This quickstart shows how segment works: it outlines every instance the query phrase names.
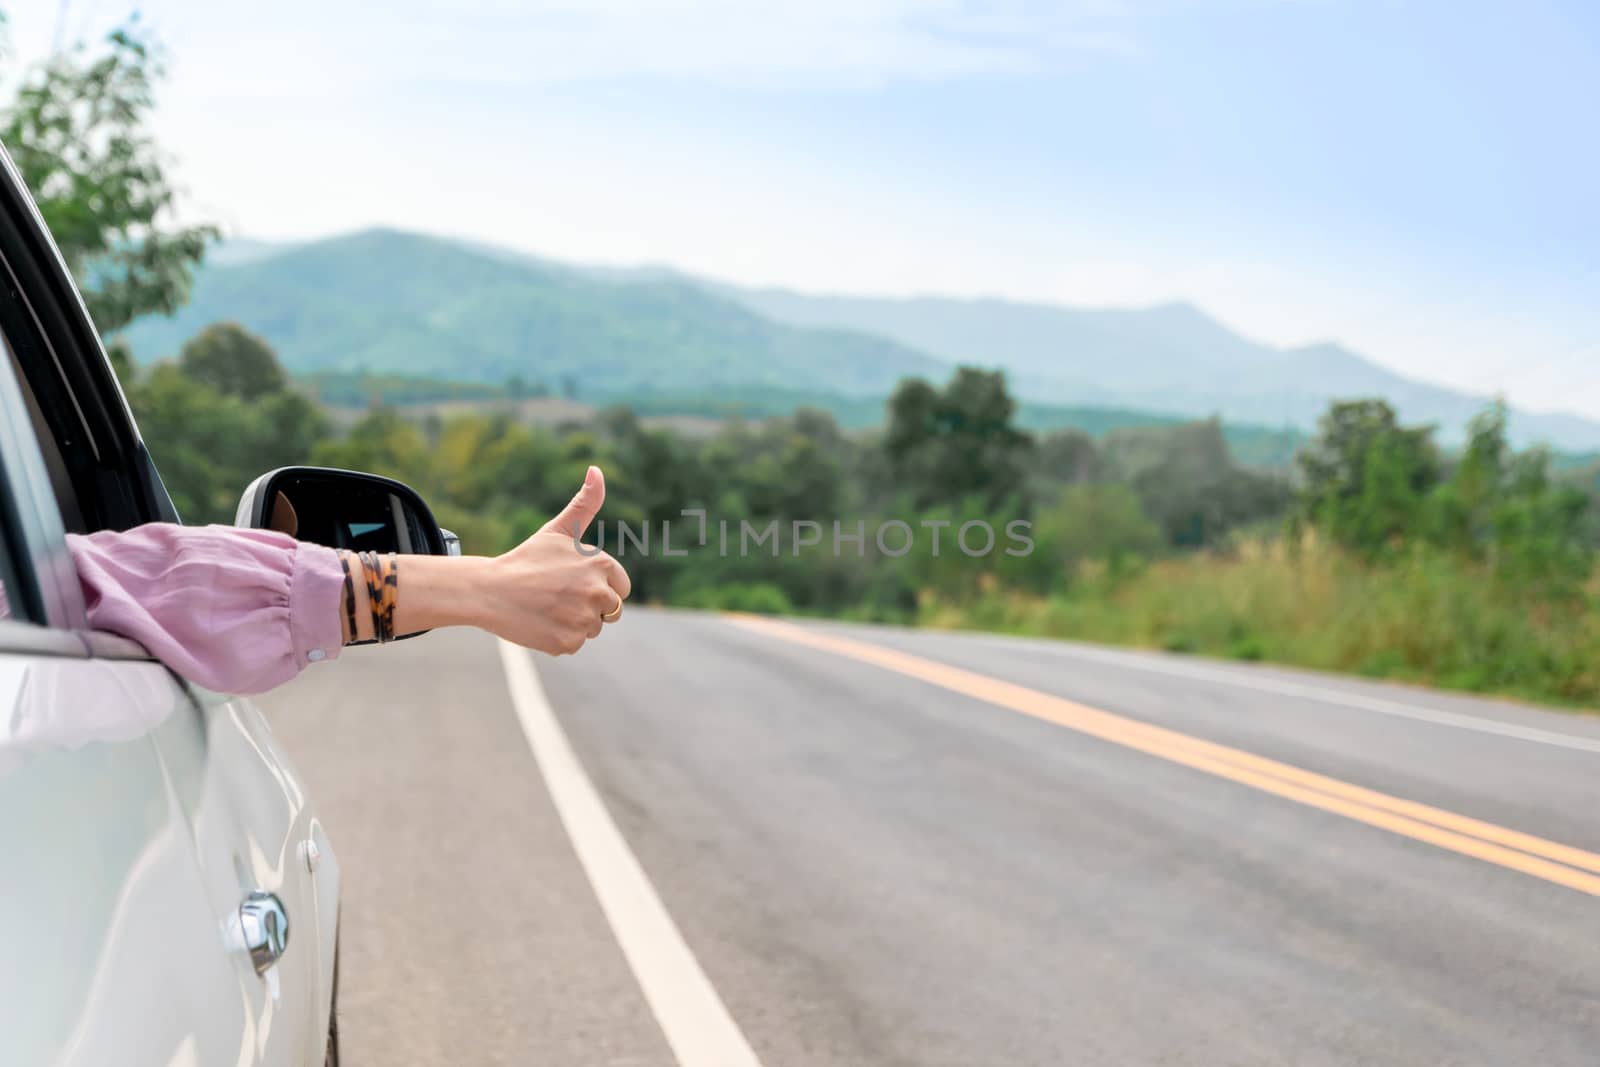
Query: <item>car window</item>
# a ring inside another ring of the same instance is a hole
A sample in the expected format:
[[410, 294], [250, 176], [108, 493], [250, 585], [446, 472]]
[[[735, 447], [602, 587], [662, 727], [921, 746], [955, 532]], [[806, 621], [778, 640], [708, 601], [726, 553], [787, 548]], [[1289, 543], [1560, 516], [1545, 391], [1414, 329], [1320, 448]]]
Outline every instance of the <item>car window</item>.
[[[0, 361], [0, 581], [4, 588], [4, 617], [9, 620], [43, 624], [70, 630], [84, 625], [82, 597], [65, 539], [66, 530], [58, 501], [64, 499], [78, 518], [69, 482], [64, 498], [54, 483], [66, 460], [49, 435], [39, 431], [43, 416], [27, 395], [27, 385], [19, 369], [20, 354], [11, 342], [13, 334], [6, 329], [16, 321], [3, 308], [16, 309], [7, 291], [0, 287], [0, 348], [6, 353]], [[37, 644], [36, 639], [21, 635], [25, 644]]]
[[[8, 406], [0, 390], [0, 419], [7, 419], [8, 425], [0, 427], [0, 621], [43, 621], [44, 614], [39, 604], [37, 582], [26, 562], [29, 558], [18, 509], [29, 505], [21, 471], [16, 467], [21, 461], [19, 445], [28, 431], [11, 417], [14, 405]], [[12, 371], [0, 364], [0, 377], [8, 376]], [[0, 387], [10, 384], [0, 380]]]
[[65, 528], [71, 532], [88, 532], [101, 524], [89, 525], [67, 458], [76, 451], [80, 467], [91, 459], [82, 445], [83, 427], [63, 383], [54, 375], [47, 352], [29, 318], [26, 307], [15, 290], [7, 286], [0, 293], [0, 334], [44, 461]]
[[13, 611], [10, 601], [12, 593], [20, 588], [14, 575], [13, 552], [6, 539], [0, 539], [0, 620], [12, 620], [17, 618], [17, 612]]
[[67, 463], [26, 375], [22, 371], [13, 347], [8, 342], [5, 347], [29, 416], [30, 424], [41, 450], [65, 528], [70, 531], [80, 533], [90, 531], [84, 521], [83, 514]]
[[10, 350], [8, 360], [24, 395], [19, 418], [31, 424], [44, 460], [43, 470], [68, 532], [125, 529], [155, 519], [176, 520], [176, 516], [133, 426], [124, 398], [71, 278], [15, 177], [0, 166], [0, 332]]

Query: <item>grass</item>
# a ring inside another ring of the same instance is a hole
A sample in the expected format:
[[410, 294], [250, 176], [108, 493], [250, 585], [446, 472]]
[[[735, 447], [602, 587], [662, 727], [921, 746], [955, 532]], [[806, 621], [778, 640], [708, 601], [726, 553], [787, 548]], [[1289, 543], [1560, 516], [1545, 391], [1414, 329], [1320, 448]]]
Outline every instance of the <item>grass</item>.
[[1293, 553], [1282, 542], [1251, 542], [1228, 554], [1209, 554], [1152, 563], [1133, 575], [1114, 578], [1092, 570], [1078, 575], [1066, 593], [1043, 597], [994, 587], [963, 605], [925, 597], [920, 619], [924, 624], [1103, 642], [1313, 668], [1563, 705], [1592, 707], [1600, 703], [1600, 622], [1594, 611], [1595, 587], [1572, 599], [1543, 599], [1499, 581], [1491, 570], [1438, 553], [1416, 552], [1397, 562], [1370, 565], [1327, 547], [1310, 543]]

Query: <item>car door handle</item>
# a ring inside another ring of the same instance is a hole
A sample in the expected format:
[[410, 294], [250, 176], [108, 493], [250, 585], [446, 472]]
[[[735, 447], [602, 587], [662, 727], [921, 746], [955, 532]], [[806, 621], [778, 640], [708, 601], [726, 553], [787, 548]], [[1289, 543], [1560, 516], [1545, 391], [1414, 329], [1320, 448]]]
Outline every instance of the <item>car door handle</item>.
[[278, 897], [272, 893], [257, 891], [249, 894], [240, 905], [238, 914], [243, 943], [249, 954], [256, 973], [263, 974], [277, 962], [286, 949], [289, 937], [289, 925], [287, 913]]

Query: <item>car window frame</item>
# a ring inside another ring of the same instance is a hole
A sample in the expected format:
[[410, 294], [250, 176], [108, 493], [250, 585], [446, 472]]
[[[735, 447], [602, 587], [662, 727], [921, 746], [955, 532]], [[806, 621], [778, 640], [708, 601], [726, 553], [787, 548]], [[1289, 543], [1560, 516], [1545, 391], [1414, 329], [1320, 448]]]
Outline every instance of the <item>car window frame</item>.
[[86, 627], [86, 613], [82, 593], [70, 556], [55, 495], [10, 359], [0, 362], [0, 534], [4, 539], [15, 590], [7, 592], [15, 625], [71, 631]]
[[38, 585], [38, 577], [29, 561], [28, 547], [21, 534], [21, 524], [11, 487], [11, 479], [3, 458], [12, 448], [8, 439], [16, 431], [9, 429], [16, 425], [6, 407], [4, 398], [0, 396], [0, 604], [4, 609], [0, 622], [36, 623], [45, 618], [46, 613]]
[[12, 618], [0, 620], [0, 653], [46, 654], [114, 660], [154, 660], [142, 644], [122, 636], [89, 628], [86, 607], [53, 486], [10, 358], [0, 361], [0, 554], [0, 577], [16, 582], [6, 586]]
[[[152, 659], [136, 641], [89, 629], [82, 590], [68, 546], [61, 506], [29, 409], [29, 394], [44, 414], [57, 449], [79, 464], [71, 483], [75, 501], [91, 529], [125, 529], [149, 521], [180, 521], [139, 434], [126, 398], [70, 273], [4, 146], [0, 144], [0, 285], [9, 290], [0, 297], [16, 303], [1, 341], [9, 351], [0, 363], [0, 526], [15, 586], [11, 619], [0, 620], [0, 650], [117, 659]], [[72, 453], [74, 447], [91, 449], [92, 477], [84, 478], [84, 456]], [[68, 428], [65, 436], [55, 428], [64, 422]]]
[[125, 529], [151, 521], [180, 521], [139, 433], [127, 401], [77, 287], [8, 154], [0, 144], [0, 284], [6, 284], [26, 315], [27, 347], [14, 348], [29, 390], [50, 424], [52, 439], [72, 469], [73, 492], [88, 529]]

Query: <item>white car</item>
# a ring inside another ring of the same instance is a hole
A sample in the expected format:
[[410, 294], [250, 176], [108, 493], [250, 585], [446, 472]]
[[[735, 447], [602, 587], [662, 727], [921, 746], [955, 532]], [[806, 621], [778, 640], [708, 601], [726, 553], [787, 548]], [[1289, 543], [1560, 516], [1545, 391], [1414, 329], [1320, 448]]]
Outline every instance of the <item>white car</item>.
[[[5, 612], [0, 624], [0, 1060], [6, 1067], [194, 1067], [334, 1063], [340, 868], [304, 787], [257, 709], [246, 700], [199, 690], [123, 638], [87, 630], [84, 601], [65, 546], [65, 530], [89, 531], [177, 518], [72, 281], [9, 159], [0, 154], [0, 334], [8, 357], [0, 363], [0, 570]], [[403, 486], [362, 475], [299, 468], [265, 474], [244, 496], [240, 521], [265, 526], [266, 503], [285, 493], [325, 544], [361, 538], [366, 546], [443, 553], [450, 549], [424, 505]]]

